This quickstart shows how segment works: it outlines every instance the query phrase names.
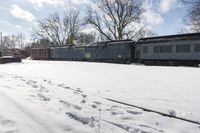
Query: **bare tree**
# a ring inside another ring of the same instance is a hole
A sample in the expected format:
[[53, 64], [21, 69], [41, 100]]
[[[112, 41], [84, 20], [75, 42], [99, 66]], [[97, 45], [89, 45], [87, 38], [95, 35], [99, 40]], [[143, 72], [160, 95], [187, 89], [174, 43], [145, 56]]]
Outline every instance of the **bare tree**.
[[67, 43], [72, 44], [74, 44], [74, 41], [77, 40], [80, 33], [80, 28], [82, 24], [81, 25], [81, 20], [79, 18], [79, 12], [75, 10], [72, 10], [68, 13], [70, 14], [65, 14], [64, 25], [69, 28], [68, 31], [67, 35], [68, 33]]
[[182, 0], [184, 4], [185, 4], [187, 8], [187, 12], [188, 12], [185, 18], [184, 19], [189, 28], [190, 31], [195, 32], [200, 32], [200, 0]]
[[134, 27], [134, 23], [139, 23], [141, 18], [141, 15], [143, 11], [142, 6], [142, 2], [138, 0], [100, 0], [100, 1], [98, 5], [99, 10], [97, 10], [90, 8], [88, 10], [88, 15], [86, 18], [86, 23], [91, 25], [104, 37], [108, 40], [114, 40], [132, 38], [141, 31], [143, 30], [141, 28], [137, 31], [135, 31], [133, 27], [132, 29], [130, 26]]
[[6, 36], [3, 36], [2, 41], [2, 45], [3, 49], [11, 48], [10, 47], [10, 38], [7, 34]]
[[63, 24], [59, 15], [57, 14], [59, 13], [52, 13], [54, 14], [50, 14], [46, 19], [38, 21], [38, 28], [33, 29], [33, 34], [34, 38], [41, 39], [47, 39], [51, 41], [56, 45], [63, 45], [66, 39], [66, 35], [65, 28]]
[[5, 35], [3, 38], [2, 43], [4, 44], [2, 44], [5, 49], [19, 48], [22, 49], [25, 47], [25, 35], [21, 33], [16, 34], [18, 35], [11, 34], [13, 35]]
[[51, 42], [47, 39], [39, 39], [41, 40], [37, 40], [36, 42], [31, 43], [31, 47], [34, 48], [47, 48], [54, 45], [55, 44], [51, 44], [53, 43]]
[[21, 49], [24, 49], [25, 47], [25, 39], [26, 39], [24, 34], [20, 33], [18, 33], [16, 37], [16, 46]]
[[81, 33], [78, 37], [78, 41], [79, 45], [86, 45], [90, 43], [95, 41], [96, 34], [94, 33]]
[[80, 28], [79, 22], [80, 24], [79, 17], [79, 12], [75, 11], [76, 10], [72, 10], [68, 13], [66, 13], [63, 19], [59, 16], [59, 14], [55, 12], [55, 13], [49, 15], [46, 19], [38, 21], [38, 28], [34, 28], [33, 30], [33, 34], [32, 34], [34, 39], [45, 39], [50, 41], [53, 42], [54, 45], [62, 46], [67, 44], [68, 43], [74, 44], [73, 43], [73, 42], [76, 38], [76, 37], [79, 32], [79, 26]]

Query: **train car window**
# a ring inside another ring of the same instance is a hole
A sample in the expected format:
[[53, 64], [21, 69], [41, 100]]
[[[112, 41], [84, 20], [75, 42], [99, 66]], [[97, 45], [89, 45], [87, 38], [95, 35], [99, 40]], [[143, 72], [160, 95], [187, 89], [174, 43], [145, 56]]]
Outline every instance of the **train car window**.
[[184, 45], [183, 47], [183, 51], [186, 52], [190, 52], [191, 46], [192, 45]]
[[159, 53], [160, 51], [160, 47], [158, 46], [154, 46], [154, 53]]
[[154, 46], [154, 53], [171, 53], [172, 51], [172, 46]]
[[172, 51], [173, 47], [171, 46], [166, 46], [166, 53], [172, 53]]
[[148, 53], [148, 47], [143, 47], [143, 53]]
[[192, 45], [176, 45], [176, 52], [190, 52], [191, 46]]
[[165, 53], [166, 49], [166, 46], [160, 46], [160, 53]]
[[200, 52], [200, 44], [195, 44], [195, 52]]

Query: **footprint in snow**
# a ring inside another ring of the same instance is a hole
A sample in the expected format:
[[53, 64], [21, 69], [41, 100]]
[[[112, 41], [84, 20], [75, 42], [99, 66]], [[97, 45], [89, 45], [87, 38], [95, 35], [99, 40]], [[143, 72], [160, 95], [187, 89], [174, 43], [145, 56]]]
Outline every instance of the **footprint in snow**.
[[114, 110], [116, 111], [111, 111], [111, 114], [112, 116], [117, 115], [123, 115], [124, 113], [118, 110]]
[[51, 99], [39, 93], [37, 95], [41, 101], [50, 101]]
[[128, 110], [125, 112], [127, 112], [134, 115], [139, 115], [143, 113], [141, 112]]
[[88, 96], [84, 94], [80, 95], [84, 98], [86, 98]]
[[48, 82], [49, 83], [47, 84], [54, 85], [53, 82], [49, 80]]
[[27, 81], [27, 83], [32, 84], [36, 84], [37, 82], [32, 80], [28, 80], [30, 81]]
[[168, 110], [169, 115], [174, 116], [178, 115], [177, 114], [174, 110]]
[[[81, 94], [82, 98], [83, 98], [81, 102], [79, 103], [85, 104], [87, 101], [87, 95], [83, 94]], [[74, 92], [76, 94], [79, 92]]]
[[37, 91], [42, 92], [49, 92], [49, 90], [45, 87], [41, 85], [40, 84], [40, 89]]
[[111, 112], [111, 115], [117, 115], [119, 113], [115, 112]]
[[91, 118], [87, 117], [78, 116], [78, 114], [74, 114], [70, 112], [66, 112], [65, 114], [72, 119], [73, 119], [85, 125], [88, 125], [90, 121], [90, 119]]
[[15, 127], [15, 122], [11, 120], [7, 119], [2, 116], [0, 116], [0, 133], [17, 133], [17, 129], [15, 129], [15, 128], [14, 125]]
[[79, 103], [85, 104], [86, 102], [86, 100], [84, 99]]
[[124, 120], [132, 120], [134, 118], [127, 116], [122, 116], [121, 119]]
[[81, 116], [81, 115], [69, 112], [64, 113], [70, 118], [74, 120], [83, 124], [83, 125], [87, 125], [92, 128], [95, 128], [98, 124], [100, 122], [93, 117], [89, 117]]
[[92, 108], [97, 108], [97, 105], [92, 105], [91, 104]]
[[68, 102], [66, 101], [60, 100], [59, 102], [63, 104], [65, 106], [69, 108], [70, 107], [78, 110], [82, 110], [82, 107], [79, 106]]
[[101, 102], [95, 101], [92, 103], [98, 104], [96, 105], [101, 105]]
[[83, 92], [80, 88], [76, 88], [76, 91], [80, 93], [84, 93]]
[[30, 80], [25, 83], [28, 85], [30, 85], [34, 88], [39, 88], [39, 86], [35, 84], [38, 82], [31, 80]]
[[15, 125], [15, 123], [13, 121], [5, 119], [3, 119], [2, 121], [1, 119], [1, 123], [0, 121], [1, 125], [8, 127], [11, 127]]

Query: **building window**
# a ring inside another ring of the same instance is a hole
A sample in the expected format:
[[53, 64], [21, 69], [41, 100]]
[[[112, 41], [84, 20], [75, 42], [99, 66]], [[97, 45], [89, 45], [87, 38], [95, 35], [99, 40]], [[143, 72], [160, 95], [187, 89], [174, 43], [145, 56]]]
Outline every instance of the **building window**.
[[195, 44], [195, 52], [200, 52], [200, 44]]
[[176, 48], [176, 52], [190, 52], [191, 46], [189, 45], [177, 45]]
[[169, 46], [154, 46], [154, 53], [171, 53], [172, 51], [172, 46], [171, 45]]
[[143, 47], [143, 53], [148, 53], [148, 47]]

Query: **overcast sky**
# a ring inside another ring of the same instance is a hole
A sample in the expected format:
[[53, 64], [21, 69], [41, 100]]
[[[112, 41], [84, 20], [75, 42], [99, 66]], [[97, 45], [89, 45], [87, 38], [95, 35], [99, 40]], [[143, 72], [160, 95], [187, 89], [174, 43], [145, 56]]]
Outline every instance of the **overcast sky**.
[[[50, 13], [57, 11], [61, 13], [66, 12], [72, 8], [80, 10], [82, 16], [84, 16], [86, 12], [86, 6], [95, 6], [97, 0], [0, 0], [0, 30], [4, 35], [8, 34], [21, 32], [25, 34], [27, 38], [30, 38], [30, 31], [33, 26], [36, 25], [37, 20], [44, 18]], [[152, 29], [152, 31], [160, 35], [176, 34], [184, 25], [182, 21], [186, 11], [185, 6], [181, 5], [180, 0], [143, 0], [146, 11], [143, 15], [143, 21], [148, 24], [148, 27]]]

